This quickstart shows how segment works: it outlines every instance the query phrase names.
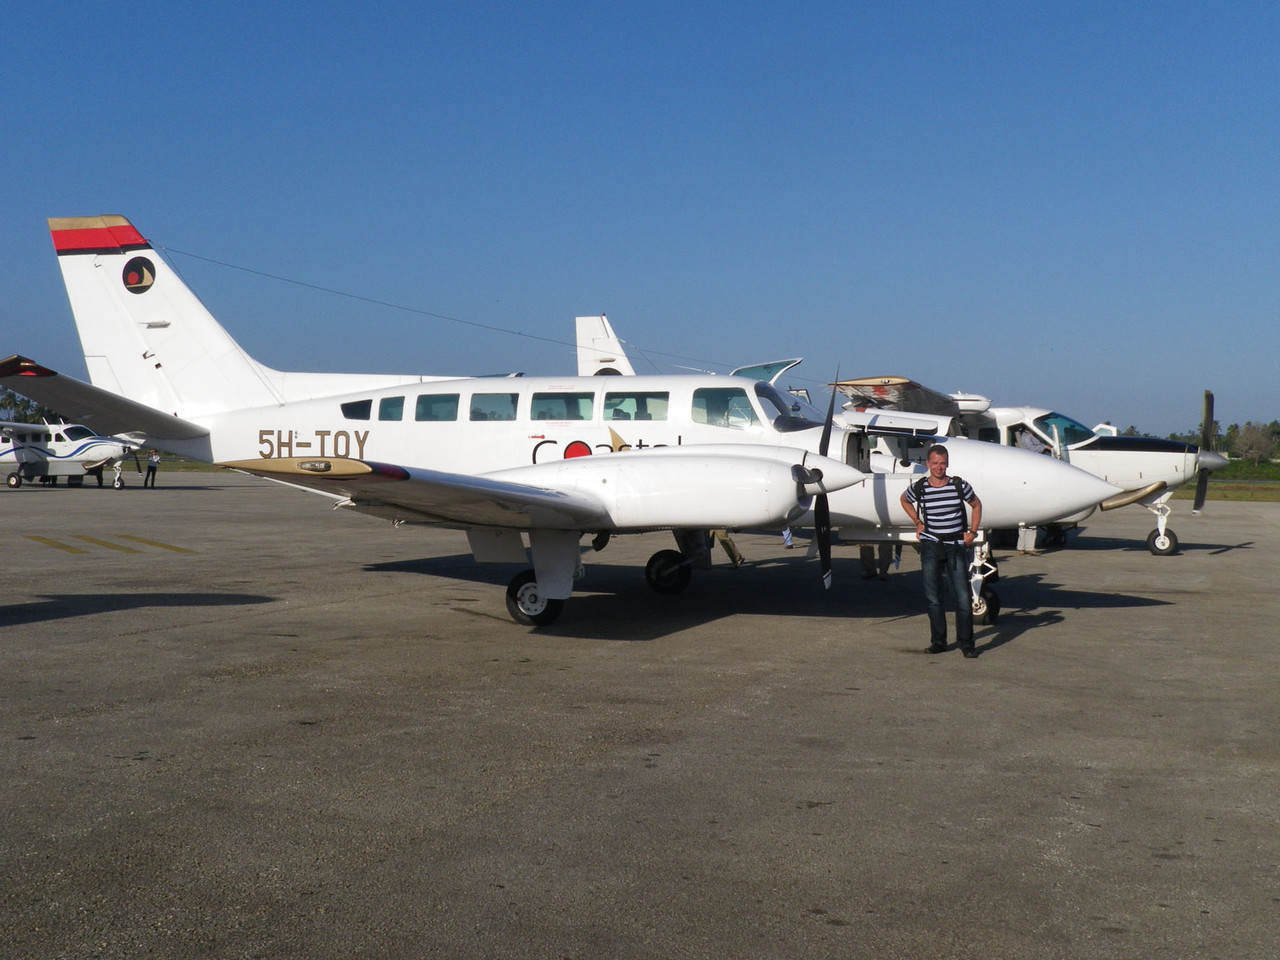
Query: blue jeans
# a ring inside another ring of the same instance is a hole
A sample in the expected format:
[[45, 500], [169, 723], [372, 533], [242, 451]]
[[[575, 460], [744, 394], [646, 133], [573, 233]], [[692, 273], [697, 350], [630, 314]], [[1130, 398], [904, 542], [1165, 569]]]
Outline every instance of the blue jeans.
[[947, 627], [943, 599], [943, 582], [949, 583], [957, 604], [956, 621], [957, 644], [961, 649], [974, 647], [972, 602], [969, 580], [969, 552], [962, 542], [943, 542], [922, 540], [920, 544], [921, 562], [931, 633], [931, 643], [936, 646], [945, 646], [947, 642]]

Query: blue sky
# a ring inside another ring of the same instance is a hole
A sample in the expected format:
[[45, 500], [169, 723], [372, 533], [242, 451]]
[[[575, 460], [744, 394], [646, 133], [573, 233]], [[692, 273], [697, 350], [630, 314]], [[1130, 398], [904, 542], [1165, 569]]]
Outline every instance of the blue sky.
[[[678, 364], [714, 370], [791, 355], [807, 358], [783, 383], [814, 388], [834, 376], [906, 375], [936, 388], [1052, 407], [1090, 424], [1106, 419], [1161, 435], [1198, 424], [1202, 389], [1213, 388], [1222, 423], [1280, 419], [1280, 282], [1280, 6], [1258, 3], [657, 3], [308, 3], [22, 4], [8, 11], [0, 48], [0, 148], [5, 174], [0, 355], [18, 352], [78, 377], [85, 371], [45, 223], [47, 217], [123, 213], [160, 248], [251, 355], [276, 368], [414, 373], [573, 372], [573, 316], [607, 312], [641, 372], [675, 372]], [[409, 308], [381, 307], [208, 262], [212, 260]]]

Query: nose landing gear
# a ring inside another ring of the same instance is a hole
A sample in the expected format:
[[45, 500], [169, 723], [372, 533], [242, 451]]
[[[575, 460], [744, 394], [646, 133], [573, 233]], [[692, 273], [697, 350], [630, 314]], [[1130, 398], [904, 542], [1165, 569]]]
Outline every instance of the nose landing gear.
[[997, 582], [999, 578], [998, 569], [991, 559], [991, 547], [985, 538], [974, 544], [974, 555], [970, 567], [970, 583], [972, 594], [972, 607], [975, 624], [988, 625], [995, 623], [1001, 609], [999, 596], [990, 584]]

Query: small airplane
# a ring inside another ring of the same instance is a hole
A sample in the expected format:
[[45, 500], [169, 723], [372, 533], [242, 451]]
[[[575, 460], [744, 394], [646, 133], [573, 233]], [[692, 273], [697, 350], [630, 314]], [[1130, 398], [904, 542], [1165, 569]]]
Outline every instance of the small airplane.
[[17, 488], [25, 481], [48, 478], [56, 484], [58, 477], [66, 477], [69, 486], [80, 486], [87, 475], [113, 464], [115, 472], [113, 488], [123, 488], [122, 462], [136, 451], [117, 437], [101, 436], [82, 424], [37, 424], [0, 421], [0, 473], [9, 467], [6, 480], [9, 488]]
[[[527, 563], [524, 535], [533, 560], [507, 586], [507, 609], [518, 623], [543, 626], [558, 617], [582, 568], [584, 535], [598, 551], [616, 534], [671, 530], [680, 549], [657, 551], [646, 566], [646, 581], [660, 594], [682, 591], [707, 552], [705, 530], [719, 528], [779, 529], [809, 516], [816, 529], [824, 583], [830, 584], [829, 530], [834, 523], [898, 530], [907, 526], [898, 497], [918, 473], [870, 474], [858, 466], [867, 448], [866, 432], [833, 425], [834, 392], [825, 422], [811, 418], [765, 381], [715, 376], [481, 378], [295, 373], [273, 370], [251, 359], [126, 218], [109, 215], [48, 221], [92, 382], [79, 381], [16, 355], [0, 362], [0, 383], [101, 429], [143, 437], [151, 445], [320, 493], [333, 504], [401, 524], [428, 524], [465, 530], [475, 560]], [[998, 525], [1037, 522], [1085, 509], [1118, 492], [1114, 486], [1058, 461], [987, 444], [940, 437], [953, 452], [953, 463], [986, 497], [999, 478], [1011, 478], [985, 511]]]
[[[1178, 549], [1178, 536], [1167, 526], [1171, 510], [1168, 502], [1174, 490], [1198, 477], [1192, 514], [1198, 514], [1204, 506], [1210, 472], [1226, 466], [1228, 459], [1213, 450], [1213, 393], [1205, 391], [1200, 445], [1151, 437], [1121, 437], [1109, 426], [1101, 425], [1092, 429], [1065, 415], [1038, 407], [993, 407], [989, 398], [969, 393], [942, 394], [903, 377], [874, 377], [841, 381], [834, 386], [851, 401], [845, 409], [911, 411], [952, 420], [947, 430], [970, 438], [1043, 453], [1086, 470], [1122, 488], [1125, 492], [1100, 504], [1106, 510], [1139, 502], [1156, 516], [1156, 525], [1145, 542], [1152, 555], [1170, 555]], [[1084, 517], [1066, 517], [1051, 526], [1052, 543], [1065, 543], [1064, 528]]]

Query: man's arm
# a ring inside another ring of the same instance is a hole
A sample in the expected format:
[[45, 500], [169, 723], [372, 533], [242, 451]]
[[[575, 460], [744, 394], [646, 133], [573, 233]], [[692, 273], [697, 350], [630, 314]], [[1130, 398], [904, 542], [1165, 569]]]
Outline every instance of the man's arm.
[[904, 492], [900, 499], [901, 504], [905, 512], [915, 527], [918, 536], [923, 531], [924, 525], [917, 512], [915, 506], [908, 496], [908, 492]]
[[975, 494], [968, 502], [971, 508], [971, 514], [969, 526], [964, 535], [966, 546], [971, 545], [977, 532], [981, 529], [981, 525], [982, 505], [980, 499]]

